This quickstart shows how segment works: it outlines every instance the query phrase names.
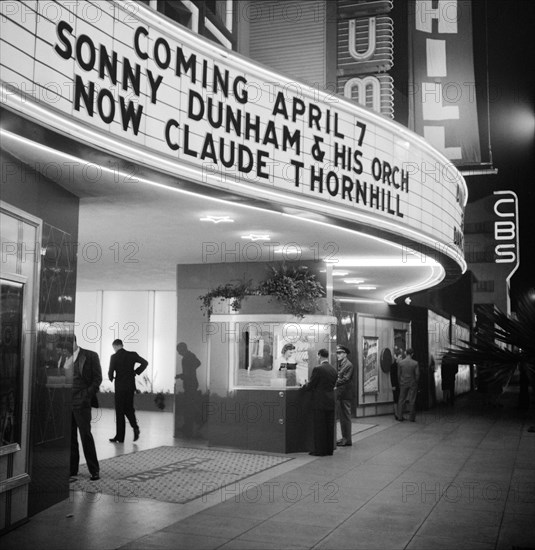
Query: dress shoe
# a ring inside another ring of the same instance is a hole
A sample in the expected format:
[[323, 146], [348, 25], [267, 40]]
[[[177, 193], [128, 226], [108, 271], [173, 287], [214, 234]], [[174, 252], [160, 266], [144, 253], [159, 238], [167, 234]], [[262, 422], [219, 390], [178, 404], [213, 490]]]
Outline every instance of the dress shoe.
[[139, 439], [140, 433], [140, 429], [138, 428], [134, 428], [134, 437], [133, 441], [137, 441]]
[[341, 446], [345, 444], [345, 439], [339, 439], [341, 440], [337, 440], [336, 444], [338, 445], [336, 446]]
[[396, 417], [396, 420], [402, 422], [405, 420], [403, 417]]
[[95, 481], [100, 479], [100, 477], [99, 473], [95, 473], [97, 474], [92, 474], [90, 477], [90, 481]]
[[113, 438], [109, 439], [110, 442], [115, 443], [122, 443], [125, 441], [121, 440], [120, 440], [115, 437], [116, 438]]
[[343, 443], [337, 445], [341, 447], [352, 446], [352, 443], [350, 442], [347, 442]]

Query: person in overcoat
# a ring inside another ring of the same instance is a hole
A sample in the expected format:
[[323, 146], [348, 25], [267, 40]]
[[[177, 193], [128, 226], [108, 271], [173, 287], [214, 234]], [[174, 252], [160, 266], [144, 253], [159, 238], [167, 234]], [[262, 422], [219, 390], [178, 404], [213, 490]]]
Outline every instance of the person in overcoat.
[[302, 387], [304, 391], [312, 391], [313, 427], [313, 450], [309, 453], [314, 456], [327, 456], [333, 454], [335, 443], [335, 397], [334, 388], [338, 376], [335, 368], [328, 361], [329, 355], [327, 349], [320, 349], [318, 353], [319, 365], [314, 368], [312, 372], [310, 381]]
[[351, 410], [352, 402], [354, 395], [353, 379], [354, 373], [354, 367], [349, 358], [349, 349], [344, 346], [338, 345], [336, 351], [338, 372], [338, 376], [335, 388], [336, 392], [337, 410], [337, 415], [339, 419], [342, 438], [337, 441], [337, 446], [352, 446], [352, 431]]

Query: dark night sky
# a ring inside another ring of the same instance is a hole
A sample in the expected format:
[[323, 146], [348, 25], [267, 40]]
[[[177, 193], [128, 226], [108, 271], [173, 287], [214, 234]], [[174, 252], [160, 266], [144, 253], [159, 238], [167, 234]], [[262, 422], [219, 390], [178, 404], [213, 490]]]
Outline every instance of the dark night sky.
[[535, 286], [535, 178], [534, 131], [535, 125], [535, 74], [533, 70], [535, 63], [535, 3], [529, 0], [473, 0], [475, 54], [479, 69], [475, 77], [482, 76], [485, 33], [484, 16], [486, 11], [486, 29], [488, 33], [488, 64], [490, 111], [490, 134], [493, 164], [498, 170], [498, 175], [470, 178], [471, 198], [476, 199], [500, 189], [510, 189], [516, 192], [519, 198], [520, 246], [520, 266], [512, 279], [513, 308], [515, 297]]
[[[477, 92], [480, 133], [482, 144], [482, 162], [490, 161], [488, 130], [490, 119], [490, 140], [493, 166], [499, 171], [497, 175], [474, 176], [466, 178], [469, 189], [469, 202], [492, 194], [495, 190], [513, 190], [519, 197], [520, 248], [520, 266], [511, 281], [513, 311], [516, 297], [535, 287], [535, 162], [534, 146], [535, 116], [535, 2], [531, 0], [472, 0], [475, 83]], [[391, 71], [395, 84], [395, 97], [396, 121], [408, 125], [408, 91], [402, 87], [407, 83], [408, 65], [408, 39], [402, 34], [395, 35], [395, 63]], [[408, 0], [396, 0], [393, 5], [394, 28], [408, 28]]]

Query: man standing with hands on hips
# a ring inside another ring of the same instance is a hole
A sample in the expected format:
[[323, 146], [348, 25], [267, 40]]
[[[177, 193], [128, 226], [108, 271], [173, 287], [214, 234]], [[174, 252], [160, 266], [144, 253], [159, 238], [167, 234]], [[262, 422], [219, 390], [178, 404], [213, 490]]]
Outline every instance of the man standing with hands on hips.
[[338, 364], [338, 374], [335, 387], [337, 403], [337, 410], [341, 431], [342, 438], [337, 441], [337, 446], [352, 446], [351, 404], [354, 395], [353, 386], [353, 373], [354, 369], [352, 363], [348, 360], [349, 350], [346, 346], [337, 345], [336, 355]]
[[[125, 415], [134, 431], [134, 442], [139, 439], [140, 431], [135, 414], [133, 401], [136, 388], [135, 381], [135, 375], [141, 374], [147, 367], [148, 361], [140, 356], [135, 352], [131, 352], [124, 349], [122, 340], [118, 339], [113, 341], [112, 346], [115, 352], [111, 357], [108, 375], [111, 382], [115, 381], [116, 435], [108, 441], [115, 443], [123, 443], [125, 435]], [[135, 368], [136, 363], [141, 366]]]

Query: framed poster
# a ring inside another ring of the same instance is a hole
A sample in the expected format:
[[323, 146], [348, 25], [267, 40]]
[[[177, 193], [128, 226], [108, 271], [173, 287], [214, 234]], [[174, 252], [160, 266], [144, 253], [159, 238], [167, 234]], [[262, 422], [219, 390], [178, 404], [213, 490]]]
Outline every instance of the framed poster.
[[378, 382], [379, 378], [378, 371], [378, 337], [363, 337], [363, 389], [364, 393], [376, 393], [379, 391]]
[[397, 359], [400, 355], [402, 359], [405, 355], [407, 347], [407, 330], [403, 329], [394, 329], [394, 359]]

